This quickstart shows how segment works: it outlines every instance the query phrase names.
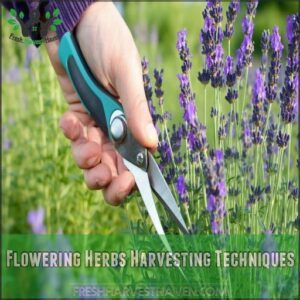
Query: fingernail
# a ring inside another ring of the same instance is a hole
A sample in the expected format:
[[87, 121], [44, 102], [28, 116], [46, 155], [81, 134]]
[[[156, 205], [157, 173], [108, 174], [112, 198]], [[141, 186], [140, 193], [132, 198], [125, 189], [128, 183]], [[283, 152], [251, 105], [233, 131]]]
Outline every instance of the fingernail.
[[157, 132], [153, 124], [151, 123], [149, 123], [146, 128], [147, 139], [149, 139], [153, 144], [157, 144], [158, 142], [158, 137]]

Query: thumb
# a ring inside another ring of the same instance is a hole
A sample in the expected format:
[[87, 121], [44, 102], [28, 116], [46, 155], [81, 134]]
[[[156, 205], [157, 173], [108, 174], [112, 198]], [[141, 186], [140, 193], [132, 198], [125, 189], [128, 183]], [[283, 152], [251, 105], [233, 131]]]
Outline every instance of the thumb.
[[138, 55], [134, 59], [130, 60], [128, 57], [124, 58], [117, 68], [114, 78], [114, 85], [121, 100], [124, 108], [129, 129], [138, 142], [143, 146], [150, 149], [156, 149], [158, 142], [157, 132], [154, 126], [149, 110], [145, 94], [143, 81], [142, 78], [142, 70]]

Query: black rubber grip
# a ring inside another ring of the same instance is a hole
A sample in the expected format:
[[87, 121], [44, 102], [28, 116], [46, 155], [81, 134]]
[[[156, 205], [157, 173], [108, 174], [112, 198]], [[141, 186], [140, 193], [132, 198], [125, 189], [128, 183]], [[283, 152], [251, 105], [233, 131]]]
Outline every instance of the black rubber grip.
[[79, 69], [74, 58], [72, 56], [68, 58], [68, 68], [71, 79], [76, 90], [83, 104], [89, 113], [96, 123], [107, 136], [109, 136], [108, 128], [105, 116], [104, 108], [102, 103], [95, 94], [90, 88], [86, 82]]

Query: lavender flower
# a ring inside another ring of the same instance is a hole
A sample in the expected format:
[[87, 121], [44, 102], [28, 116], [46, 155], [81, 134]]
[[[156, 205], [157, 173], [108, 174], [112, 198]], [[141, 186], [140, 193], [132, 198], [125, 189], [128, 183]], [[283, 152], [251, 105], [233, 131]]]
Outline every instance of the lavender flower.
[[271, 65], [268, 74], [268, 83], [266, 89], [266, 97], [269, 103], [271, 103], [276, 99], [277, 95], [277, 86], [279, 78], [279, 75], [281, 67], [281, 58], [282, 54], [283, 46], [281, 42], [281, 38], [279, 34], [279, 29], [276, 25], [273, 29], [273, 31], [270, 39], [271, 43], [272, 54]]
[[255, 16], [256, 12], [256, 11], [258, 4], [259, 1], [257, 0], [248, 0], [247, 3], [247, 13], [252, 19]]
[[268, 57], [268, 53], [270, 46], [270, 34], [269, 30], [264, 30], [261, 37], [261, 48], [262, 52], [261, 65], [261, 71], [264, 76], [265, 74], [267, 69]]
[[287, 34], [289, 41], [287, 62], [286, 66], [285, 75], [284, 85], [281, 92], [280, 97], [281, 118], [284, 123], [292, 123], [296, 119], [297, 111], [297, 104], [299, 83], [299, 79], [298, 75], [299, 71], [299, 58], [300, 24], [300, 19], [299, 15], [293, 15], [288, 17], [287, 22]]
[[202, 84], [207, 85], [209, 83], [210, 79], [210, 73], [208, 69], [203, 69], [201, 73], [200, 71], [198, 74], [198, 79]]
[[224, 199], [227, 194], [227, 190], [225, 181], [224, 166], [224, 153], [220, 150], [215, 150], [211, 152], [209, 157], [205, 158], [204, 163], [204, 171], [206, 182], [206, 190], [208, 202], [207, 209], [210, 213], [211, 217], [211, 224], [212, 232], [215, 234], [223, 233], [224, 231], [222, 223], [223, 218], [226, 214], [226, 211], [224, 203]]
[[240, 10], [240, 1], [238, 0], [231, 0], [229, 5], [228, 10], [226, 13], [227, 18], [227, 22], [225, 26], [224, 36], [228, 38], [230, 40], [233, 35], [234, 31], [234, 24], [236, 20], [238, 14]]
[[222, 85], [222, 80], [221, 73], [219, 69], [221, 67], [217, 57], [224, 54], [221, 53], [222, 49], [221, 43], [224, 36], [221, 26], [219, 26], [219, 22], [221, 22], [222, 18], [222, 11], [221, 2], [218, 0], [213, 1], [208, 1], [207, 6], [203, 14], [204, 20], [204, 27], [201, 31], [200, 37], [200, 41], [202, 45], [202, 54], [206, 55], [206, 65], [202, 71], [198, 73], [198, 78], [201, 83], [206, 84], [212, 79], [212, 86], [218, 86]]
[[223, 48], [221, 44], [217, 44], [215, 50], [211, 55], [207, 55], [206, 62], [208, 68], [210, 72], [211, 82], [212, 87], [217, 88], [217, 87], [221, 87], [224, 85], [224, 81], [222, 76], [223, 60], [224, 52]]
[[234, 68], [233, 59], [231, 56], [227, 56], [224, 68], [224, 73], [226, 77], [226, 83], [228, 87], [231, 87], [235, 85], [236, 81], [236, 76]]
[[153, 122], [156, 128], [158, 129], [157, 124], [162, 118], [156, 111], [156, 109], [153, 103], [152, 97], [153, 93], [150, 78], [148, 72], [148, 70], [149, 62], [144, 58], [142, 61], [143, 78], [144, 86], [145, 93], [149, 109], [150, 113], [152, 117]]
[[261, 49], [263, 53], [267, 53], [270, 47], [270, 34], [269, 30], [264, 30], [261, 37]]
[[257, 1], [249, 0], [251, 1], [247, 1], [247, 16], [245, 16], [242, 22], [242, 25], [243, 31], [245, 35], [242, 43], [240, 47], [237, 51], [237, 59], [236, 72], [238, 77], [240, 77], [244, 68], [247, 67], [247, 68], [251, 66], [252, 64], [252, 56], [254, 51], [254, 47], [252, 39], [254, 27], [253, 20], [254, 16], [255, 17], [257, 5], [258, 5], [258, 1]]
[[288, 144], [290, 138], [289, 134], [285, 134], [280, 130], [277, 135], [276, 139], [277, 145], [281, 148], [285, 148], [289, 145]]
[[249, 124], [249, 122], [247, 120], [243, 119], [242, 124], [242, 138], [244, 150], [246, 150], [250, 148], [252, 146], [251, 131]]
[[232, 104], [235, 103], [238, 98], [238, 91], [234, 89], [229, 88], [231, 89], [228, 89], [227, 93], [225, 97], [225, 98], [228, 102], [228, 103]]
[[254, 29], [254, 24], [252, 20], [245, 16], [242, 21], [242, 27], [243, 33], [251, 38], [252, 38]]
[[189, 144], [190, 150], [195, 153], [199, 152], [203, 153], [207, 151], [208, 147], [206, 133], [206, 127], [202, 124], [198, 122], [195, 124], [197, 125], [192, 128], [191, 129], [187, 136]]
[[195, 126], [197, 117], [196, 105], [194, 99], [195, 95], [191, 93], [190, 87], [190, 83], [187, 75], [183, 73], [178, 75], [178, 80], [179, 78], [181, 92], [179, 96], [180, 104], [181, 106], [184, 110], [184, 118], [187, 123], [191, 126]]
[[154, 71], [154, 76], [156, 81], [155, 82], [155, 92], [156, 96], [159, 100], [159, 105], [162, 106], [164, 101], [164, 97], [163, 99], [164, 93], [162, 89], [163, 75], [163, 70], [158, 71], [156, 68]]
[[251, 192], [253, 192], [249, 195], [249, 199], [247, 203], [246, 204], [246, 208], [249, 209], [252, 204], [254, 204], [259, 201], [263, 200], [264, 193], [264, 189], [263, 189], [259, 186], [257, 187], [251, 186]]
[[266, 95], [264, 81], [261, 73], [259, 69], [257, 69], [256, 72], [256, 76], [254, 85], [253, 90], [252, 100], [253, 108], [252, 120], [256, 127], [262, 127], [265, 121], [265, 117], [264, 112], [263, 105], [266, 98]]
[[33, 210], [28, 213], [27, 220], [30, 225], [32, 229], [33, 233], [38, 234], [43, 234], [47, 231], [46, 230], [44, 223], [44, 209], [40, 207], [36, 210]]
[[272, 34], [270, 40], [271, 45], [272, 49], [276, 52], [280, 52], [281, 55], [282, 53], [283, 48], [284, 48], [282, 43], [281, 42], [281, 38], [279, 32], [279, 28], [278, 26], [274, 26]]
[[186, 185], [185, 179], [184, 175], [181, 174], [177, 179], [176, 185], [176, 189], [178, 193], [180, 201], [183, 203], [187, 203], [189, 202], [189, 198]]
[[213, 19], [215, 23], [217, 25], [221, 23], [223, 19], [222, 12], [222, 5], [221, 0], [208, 0], [207, 3], [207, 9], [209, 14]]
[[183, 62], [182, 67], [181, 66], [183, 74], [184, 73], [188, 73], [192, 66], [191, 57], [190, 51], [187, 44], [187, 31], [188, 30], [184, 29], [180, 31], [179, 31], [177, 35], [178, 38], [177, 41], [176, 47], [179, 53], [180, 57], [180, 58]]

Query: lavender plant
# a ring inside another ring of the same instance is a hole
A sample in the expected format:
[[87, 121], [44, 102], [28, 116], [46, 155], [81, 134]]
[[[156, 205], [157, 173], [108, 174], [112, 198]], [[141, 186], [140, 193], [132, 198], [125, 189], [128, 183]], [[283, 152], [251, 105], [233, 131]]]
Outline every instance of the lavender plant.
[[[200, 33], [201, 54], [203, 58], [203, 68], [198, 74], [198, 79], [204, 91], [197, 98], [191, 85], [192, 67], [192, 56], [188, 45], [187, 30], [179, 31], [176, 47], [181, 61], [181, 70], [177, 77], [179, 81], [179, 105], [182, 111], [182, 123], [169, 126], [171, 115], [164, 108], [163, 70], [154, 70], [155, 84], [152, 88], [147, 60], [142, 61], [144, 84], [149, 107], [160, 138], [158, 149], [160, 167], [177, 198], [191, 232], [210, 233], [262, 233], [266, 232], [291, 233], [297, 230], [297, 199], [300, 189], [295, 185], [297, 181], [296, 162], [292, 160], [292, 152], [295, 151], [296, 118], [298, 114], [299, 47], [300, 39], [300, 14], [290, 15], [287, 20], [287, 34], [288, 46], [287, 57], [284, 57], [284, 48], [278, 26], [262, 32], [260, 68], [255, 66], [255, 81], [250, 83], [249, 74], [256, 62], [253, 57], [254, 49], [253, 35], [255, 27], [254, 20], [258, 4], [257, 0], [247, 1], [247, 10], [241, 24], [244, 38], [234, 57], [232, 56], [230, 42], [234, 32], [234, 26], [240, 10], [240, 2], [236, 0], [230, 1], [226, 15], [226, 21], [223, 25], [223, 12], [221, 0], [208, 0], [203, 13], [204, 25]], [[210, 122], [206, 105], [212, 105], [209, 116], [213, 121], [213, 129], [207, 127]], [[200, 107], [204, 109], [204, 120], [199, 119], [197, 111]], [[207, 91], [214, 93], [214, 102], [208, 102]], [[281, 78], [281, 68], [285, 64], [285, 72], [283, 84]], [[214, 135], [213, 143], [206, 137]], [[153, 96], [158, 99], [158, 106]]]

